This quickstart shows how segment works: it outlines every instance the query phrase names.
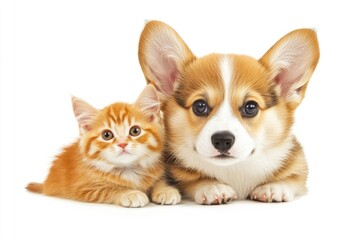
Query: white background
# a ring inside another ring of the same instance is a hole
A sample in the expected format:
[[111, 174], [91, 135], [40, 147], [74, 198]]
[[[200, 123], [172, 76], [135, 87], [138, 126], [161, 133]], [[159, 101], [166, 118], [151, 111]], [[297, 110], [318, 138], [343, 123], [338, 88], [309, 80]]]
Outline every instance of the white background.
[[[312, 239], [316, 238], [349, 239], [359, 239], [360, 193], [359, 120], [360, 16], [356, 1], [295, 1], [168, 1], [137, 1], [14, 0], [1, 2], [0, 68], [1, 88], [1, 131], [1, 182], [0, 239], [210, 239]], [[145, 19], [157, 19], [166, 22], [176, 29], [196, 55], [200, 56], [213, 52], [246, 54], [259, 58], [281, 37], [293, 29], [305, 27], [315, 28], [318, 33], [321, 52], [320, 62], [311, 80], [305, 100], [298, 110], [295, 130], [305, 149], [310, 169], [308, 185], [310, 191], [306, 196], [286, 204], [264, 204], [247, 201], [237, 202], [222, 206], [198, 206], [189, 202], [167, 207], [150, 205], [142, 209], [126, 209], [117, 206], [81, 203], [47, 197], [26, 192], [24, 188], [29, 181], [44, 181], [51, 162], [63, 146], [72, 142], [78, 135], [77, 125], [72, 112], [70, 101], [71, 94], [81, 97], [99, 108], [115, 101], [133, 102], [145, 85], [145, 81], [138, 63], [137, 52], [138, 41]]]

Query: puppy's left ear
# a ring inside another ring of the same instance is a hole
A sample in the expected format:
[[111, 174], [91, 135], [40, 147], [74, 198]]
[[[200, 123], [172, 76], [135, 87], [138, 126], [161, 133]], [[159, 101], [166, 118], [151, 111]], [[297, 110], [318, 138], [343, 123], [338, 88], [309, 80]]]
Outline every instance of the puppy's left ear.
[[179, 79], [180, 73], [185, 69], [187, 64], [196, 58], [186, 44], [174, 29], [165, 23], [158, 21], [151, 21], [146, 24], [139, 41], [139, 61], [147, 82], [153, 84], [158, 91], [161, 102], [167, 100], [173, 93], [175, 89], [176, 83]]
[[282, 97], [295, 109], [301, 102], [305, 95], [306, 88], [309, 80], [312, 74], [315, 69], [319, 59], [319, 48], [316, 33], [310, 29], [299, 29], [289, 33], [279, 40], [274, 46], [269, 49], [259, 61], [262, 64], [269, 69], [271, 79], [275, 84], [277, 86], [278, 94]]

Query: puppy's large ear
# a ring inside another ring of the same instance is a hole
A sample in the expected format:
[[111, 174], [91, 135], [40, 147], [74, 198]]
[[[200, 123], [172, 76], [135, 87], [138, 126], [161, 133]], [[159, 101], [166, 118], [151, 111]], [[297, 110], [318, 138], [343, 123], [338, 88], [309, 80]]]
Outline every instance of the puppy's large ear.
[[271, 80], [275, 82], [279, 95], [283, 97], [295, 108], [299, 105], [304, 97], [307, 85], [310, 78], [317, 65], [319, 58], [319, 48], [316, 33], [310, 29], [300, 29], [289, 33], [282, 38], [272, 47], [265, 54], [259, 61], [269, 69]]
[[164, 100], [172, 94], [174, 89], [175, 83], [179, 75], [179, 74], [188, 62], [192, 61], [195, 57], [191, 51], [174, 29], [164, 23], [157, 21], [149, 21], [146, 25], [141, 35], [139, 43], [139, 52], [138, 52], [140, 64], [148, 83], [152, 83], [160, 93], [159, 95], [162, 101]]

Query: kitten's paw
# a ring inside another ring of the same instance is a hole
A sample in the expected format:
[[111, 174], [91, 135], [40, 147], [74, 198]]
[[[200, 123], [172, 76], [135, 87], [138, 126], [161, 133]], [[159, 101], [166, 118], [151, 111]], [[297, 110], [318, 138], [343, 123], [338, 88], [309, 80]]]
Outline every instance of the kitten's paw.
[[155, 192], [153, 192], [152, 197], [152, 201], [159, 204], [164, 205], [174, 205], [180, 202], [181, 200], [181, 196], [179, 192], [176, 188], [168, 186], [160, 189]]
[[195, 196], [195, 202], [199, 204], [210, 205], [210, 204], [215, 205], [231, 202], [230, 201], [237, 198], [236, 193], [233, 189], [233, 188], [227, 185], [218, 183], [216, 184], [208, 184], [199, 186], [196, 191]]
[[294, 199], [295, 195], [295, 191], [294, 191], [292, 186], [288, 184], [284, 183], [270, 183], [268, 184], [262, 185], [257, 187], [251, 192], [249, 196], [251, 200], [259, 201], [264, 202], [284, 202], [291, 201]]
[[123, 193], [120, 197], [120, 205], [124, 207], [134, 208], [143, 207], [149, 203], [149, 200], [146, 194], [140, 191], [136, 190], [130, 190], [125, 193]]

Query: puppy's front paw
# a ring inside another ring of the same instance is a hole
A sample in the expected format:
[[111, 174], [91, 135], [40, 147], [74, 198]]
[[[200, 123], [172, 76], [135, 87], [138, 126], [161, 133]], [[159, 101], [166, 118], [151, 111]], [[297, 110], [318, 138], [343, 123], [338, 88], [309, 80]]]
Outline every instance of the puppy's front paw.
[[200, 185], [197, 189], [195, 193], [195, 202], [199, 204], [209, 205], [211, 204], [215, 205], [229, 202], [232, 200], [237, 198], [236, 193], [233, 189], [233, 188], [229, 186], [224, 184], [217, 183], [209, 184], [211, 183], [208, 184]]
[[176, 188], [168, 186], [167, 186], [159, 189], [156, 190], [158, 191], [154, 191], [152, 195], [152, 201], [159, 204], [164, 205], [174, 205], [180, 202], [181, 200], [181, 196], [179, 192]]
[[149, 203], [149, 200], [146, 194], [140, 191], [136, 190], [130, 190], [120, 195], [120, 200], [119, 204], [124, 207], [128, 207], [133, 208], [143, 207]]
[[284, 202], [291, 201], [293, 200], [295, 196], [295, 192], [292, 187], [291, 185], [284, 183], [271, 183], [263, 185], [257, 187], [251, 192], [249, 196], [251, 200], [259, 201], [264, 202]]

